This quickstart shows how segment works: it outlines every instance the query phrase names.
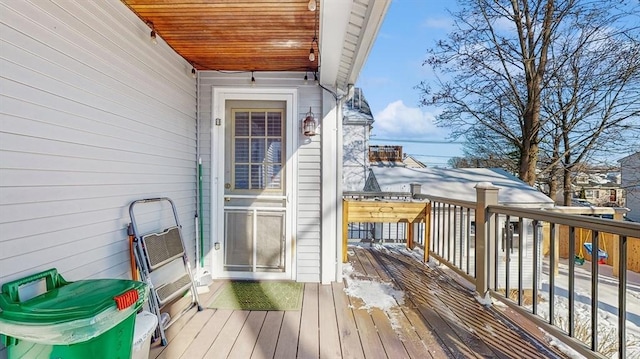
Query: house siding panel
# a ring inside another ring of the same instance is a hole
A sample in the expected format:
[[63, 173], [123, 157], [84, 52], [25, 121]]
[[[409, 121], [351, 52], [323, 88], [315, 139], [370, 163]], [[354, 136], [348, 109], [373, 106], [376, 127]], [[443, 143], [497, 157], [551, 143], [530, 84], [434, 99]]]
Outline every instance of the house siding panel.
[[195, 165], [196, 88], [188, 64], [162, 41], [155, 46], [148, 41], [149, 28], [119, 0], [95, 2], [32, 2], [14, 1], [0, 3], [0, 104], [0, 284], [55, 266], [69, 281], [90, 278], [129, 278], [129, 252], [126, 225], [129, 221], [128, 206], [132, 200], [148, 197], [168, 196], [176, 202], [190, 258], [194, 255]]
[[635, 222], [640, 222], [640, 152], [637, 152], [620, 160], [619, 160], [621, 168], [621, 187], [625, 190], [626, 199], [625, 206], [630, 210], [625, 217]]
[[[295, 276], [298, 281], [315, 282], [320, 281], [320, 261], [311, 259], [302, 253], [315, 253], [319, 258], [320, 248], [320, 236], [321, 211], [320, 207], [321, 181], [321, 155], [320, 142], [321, 134], [311, 138], [309, 143], [300, 143], [296, 149], [298, 158], [297, 184], [296, 203], [297, 210], [293, 220], [296, 224], [293, 233], [293, 238], [296, 242], [295, 264], [297, 269]], [[203, 163], [204, 183], [204, 246], [205, 253], [210, 253], [212, 244], [210, 226], [211, 168], [211, 151], [212, 145], [210, 136], [212, 121], [212, 106], [213, 87], [241, 87], [249, 85], [250, 73], [231, 74], [212, 71], [200, 71], [199, 76], [199, 118], [200, 154]], [[321, 88], [311, 82], [305, 86], [303, 82], [304, 73], [294, 72], [285, 72], [281, 73], [255, 73], [256, 87], [275, 88], [296, 88], [298, 92], [298, 107], [293, 119], [286, 119], [297, 123], [294, 132], [295, 136], [300, 133], [299, 123], [310, 109], [315, 113], [318, 119], [321, 112]], [[211, 268], [211, 256], [207, 255], [205, 259], [205, 268]]]

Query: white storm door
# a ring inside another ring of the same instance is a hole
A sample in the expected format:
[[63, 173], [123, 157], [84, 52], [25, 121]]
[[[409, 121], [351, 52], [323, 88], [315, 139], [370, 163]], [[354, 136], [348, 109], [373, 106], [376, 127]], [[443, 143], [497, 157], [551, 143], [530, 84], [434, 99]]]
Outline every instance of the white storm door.
[[226, 112], [230, 114], [225, 133], [224, 219], [223, 272], [227, 277], [240, 278], [290, 278], [290, 266], [288, 262], [290, 248], [287, 244], [287, 202], [286, 190], [285, 117], [284, 104], [273, 103], [273, 108], [232, 108]]

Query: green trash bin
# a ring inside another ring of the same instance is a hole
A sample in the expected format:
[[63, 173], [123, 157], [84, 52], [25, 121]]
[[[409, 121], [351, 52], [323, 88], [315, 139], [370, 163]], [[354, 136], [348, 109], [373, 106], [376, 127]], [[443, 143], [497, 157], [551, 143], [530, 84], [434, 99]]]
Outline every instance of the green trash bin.
[[[101, 359], [131, 358], [132, 343], [136, 314], [146, 299], [148, 290], [146, 284], [136, 281], [111, 279], [84, 280], [67, 283], [55, 268], [28, 277], [4, 284], [0, 296], [0, 339], [7, 348], [8, 359], [20, 358]], [[43, 279], [46, 283], [46, 292], [25, 301], [20, 300], [19, 287]]]

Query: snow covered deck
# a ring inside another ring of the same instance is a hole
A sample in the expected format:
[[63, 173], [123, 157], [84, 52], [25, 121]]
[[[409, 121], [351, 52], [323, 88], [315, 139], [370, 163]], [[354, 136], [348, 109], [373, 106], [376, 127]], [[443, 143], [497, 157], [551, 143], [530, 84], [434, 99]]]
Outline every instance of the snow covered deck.
[[[206, 308], [199, 313], [193, 309], [167, 330], [169, 343], [165, 348], [153, 343], [150, 358], [398, 358], [468, 358], [485, 357], [508, 358], [554, 358], [563, 356], [532, 338], [531, 334], [505, 321], [495, 309], [485, 307], [476, 300], [470, 290], [452, 280], [441, 268], [422, 265], [412, 253], [401, 247], [389, 248], [377, 247], [349, 247], [349, 264], [345, 266], [345, 285], [339, 282], [331, 285], [305, 284], [302, 310], [281, 312], [215, 310]], [[201, 301], [206, 307], [222, 284], [216, 282], [210, 286], [210, 292], [201, 296]]]

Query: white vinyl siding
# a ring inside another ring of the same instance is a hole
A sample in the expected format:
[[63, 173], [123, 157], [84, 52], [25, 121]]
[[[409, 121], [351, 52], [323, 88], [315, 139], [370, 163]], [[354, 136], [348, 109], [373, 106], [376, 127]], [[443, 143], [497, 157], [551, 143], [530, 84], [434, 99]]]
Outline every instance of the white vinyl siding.
[[[304, 73], [288, 72], [284, 73], [255, 73], [256, 87], [277, 88], [298, 88], [298, 107], [294, 117], [285, 120], [296, 122], [294, 136], [300, 136], [298, 147], [294, 149], [298, 155], [297, 172], [292, 180], [297, 181], [296, 207], [297, 211], [293, 214], [296, 225], [293, 231], [296, 265], [296, 280], [303, 282], [320, 282], [321, 214], [320, 200], [321, 186], [321, 160], [320, 143], [321, 133], [311, 138], [307, 144], [301, 134], [300, 122], [311, 107], [318, 121], [321, 111], [321, 88], [311, 81], [305, 86], [303, 82]], [[200, 71], [199, 76], [199, 120], [200, 154], [203, 162], [204, 228], [204, 250], [207, 254], [212, 250], [210, 244], [223, 239], [211, 238], [210, 224], [211, 162], [212, 91], [213, 87], [237, 87], [248, 86], [252, 73], [242, 73], [228, 74], [212, 71]], [[205, 259], [205, 268], [211, 268], [211, 258], [208, 254]]]
[[343, 191], [363, 191], [367, 175], [369, 163], [368, 162], [369, 124], [366, 123], [362, 124], [343, 124]]
[[43, 1], [5, 1], [0, 4], [0, 178], [0, 284], [54, 267], [68, 280], [91, 278], [130, 278], [129, 250], [126, 226], [129, 221], [128, 205], [131, 201], [142, 198], [166, 196], [176, 201], [190, 258], [194, 256], [196, 181], [196, 88], [187, 63], [162, 41], [156, 45], [150, 44], [148, 27], [119, 0], [59, 2]]
[[619, 160], [621, 169], [621, 186], [625, 193], [624, 194], [626, 197], [625, 202], [625, 206], [631, 211], [626, 214], [627, 218], [635, 222], [640, 222], [640, 151]]

